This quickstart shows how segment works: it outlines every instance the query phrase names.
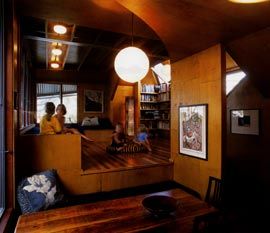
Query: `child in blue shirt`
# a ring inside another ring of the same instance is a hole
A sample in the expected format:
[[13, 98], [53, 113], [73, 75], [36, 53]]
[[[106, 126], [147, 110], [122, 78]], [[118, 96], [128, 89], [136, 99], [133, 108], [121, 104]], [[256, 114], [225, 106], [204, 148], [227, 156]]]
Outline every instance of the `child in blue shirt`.
[[135, 140], [134, 138], [134, 142], [140, 145], [142, 145], [147, 148], [147, 150], [151, 152], [152, 151], [149, 140], [148, 141], [148, 136], [147, 131], [145, 126], [141, 125], [139, 129], [138, 130], [138, 135], [137, 133]]

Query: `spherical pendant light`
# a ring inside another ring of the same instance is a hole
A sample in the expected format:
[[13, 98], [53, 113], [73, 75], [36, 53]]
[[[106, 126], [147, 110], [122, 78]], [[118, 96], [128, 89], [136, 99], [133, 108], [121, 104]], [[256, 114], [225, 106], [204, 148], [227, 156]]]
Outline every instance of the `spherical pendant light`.
[[116, 72], [121, 79], [128, 82], [133, 83], [137, 82], [144, 78], [145, 76], [148, 72], [149, 68], [149, 60], [147, 56], [141, 49], [132, 46], [123, 49], [118, 53], [115, 59], [114, 63], [114, 67]]

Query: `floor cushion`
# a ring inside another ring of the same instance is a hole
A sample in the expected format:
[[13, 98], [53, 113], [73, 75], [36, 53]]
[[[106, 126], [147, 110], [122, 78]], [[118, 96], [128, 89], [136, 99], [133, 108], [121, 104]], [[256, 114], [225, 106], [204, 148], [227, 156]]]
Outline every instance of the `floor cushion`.
[[60, 189], [59, 182], [58, 182], [56, 170], [47, 170], [43, 172], [35, 174], [30, 177], [24, 178], [19, 184], [17, 190], [17, 197], [21, 210], [23, 214], [28, 213], [37, 212], [35, 211], [45, 210], [53, 206], [58, 203], [62, 200], [64, 196]]

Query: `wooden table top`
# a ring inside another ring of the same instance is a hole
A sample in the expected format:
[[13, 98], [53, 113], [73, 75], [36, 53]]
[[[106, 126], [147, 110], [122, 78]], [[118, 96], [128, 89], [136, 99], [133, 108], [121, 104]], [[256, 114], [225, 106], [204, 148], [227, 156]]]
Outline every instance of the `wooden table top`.
[[[215, 211], [215, 209], [197, 198], [180, 189], [173, 189], [168, 191], [111, 200], [62, 208], [39, 212], [20, 216], [15, 231], [17, 233], [36, 233], [67, 232], [77, 232], [75, 233], [90, 232], [104, 233], [111, 232], [121, 232], [125, 233], [130, 232], [179, 232], [183, 233], [192, 232], [193, 221], [196, 216], [208, 213]], [[171, 196], [179, 200], [181, 204], [176, 212], [168, 216], [157, 218], [150, 214], [142, 205], [142, 201], [145, 197], [153, 195], [155, 194]]]

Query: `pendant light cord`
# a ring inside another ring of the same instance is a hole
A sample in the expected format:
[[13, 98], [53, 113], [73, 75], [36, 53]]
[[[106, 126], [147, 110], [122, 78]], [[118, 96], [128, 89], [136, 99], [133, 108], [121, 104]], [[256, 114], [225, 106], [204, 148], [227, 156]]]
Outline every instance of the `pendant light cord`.
[[134, 28], [134, 24], [133, 26], [134, 22], [134, 14], [132, 12], [132, 47], [133, 45], [133, 38]]

